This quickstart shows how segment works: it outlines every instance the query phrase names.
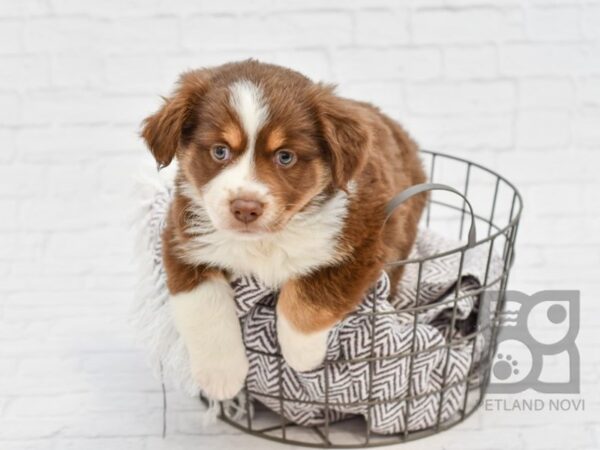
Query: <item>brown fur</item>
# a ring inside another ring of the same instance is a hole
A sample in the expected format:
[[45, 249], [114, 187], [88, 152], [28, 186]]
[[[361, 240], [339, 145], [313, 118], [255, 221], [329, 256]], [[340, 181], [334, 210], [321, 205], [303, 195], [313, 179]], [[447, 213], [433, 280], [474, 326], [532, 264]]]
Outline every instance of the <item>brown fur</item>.
[[[372, 136], [372, 149], [363, 168], [355, 179], [358, 184], [357, 199], [350, 204], [350, 211], [340, 240], [349, 257], [343, 264], [322, 269], [311, 276], [289, 282], [281, 291], [278, 307], [298, 329], [308, 332], [329, 327], [353, 310], [362, 298], [365, 292], [377, 279], [385, 263], [407, 258], [416, 236], [417, 227], [426, 199], [424, 195], [416, 196], [400, 206], [383, 227], [385, 206], [392, 196], [412, 185], [424, 182], [425, 177], [417, 152], [416, 145], [399, 125], [370, 105], [352, 102], [360, 116], [361, 123], [369, 123]], [[402, 274], [402, 266], [387, 268], [392, 284], [395, 287]]]
[[[167, 165], [177, 153], [181, 169], [178, 177], [201, 187], [213, 178], [223, 167], [210, 157], [209, 148], [222, 141], [231, 147], [234, 162], [246, 148], [247, 138], [225, 95], [227, 86], [241, 78], [261, 84], [270, 112], [269, 119], [256, 138], [256, 175], [271, 189], [281, 209], [278, 221], [272, 225], [272, 230], [282, 229], [293, 215], [307, 206], [320, 192], [330, 196], [339, 189], [347, 190], [349, 180], [356, 184], [345, 223], [337, 244], [337, 253], [342, 263], [322, 268], [305, 277], [289, 280], [282, 286], [277, 308], [301, 331], [310, 332], [330, 326], [354, 309], [370, 285], [374, 283], [386, 262], [406, 258], [413, 243], [426, 196], [420, 195], [404, 203], [384, 226], [385, 206], [392, 196], [412, 185], [425, 181], [416, 145], [400, 125], [371, 105], [337, 97], [331, 87], [314, 83], [296, 72], [253, 61], [225, 65], [215, 69], [190, 72], [182, 77], [174, 94], [156, 114], [146, 119], [142, 134], [159, 164]], [[191, 201], [176, 191], [164, 234], [164, 260], [171, 294], [189, 290], [221, 269], [204, 266], [191, 266], [183, 261], [178, 245], [191, 238], [185, 232]], [[273, 154], [278, 148], [293, 149], [299, 159], [292, 168], [282, 168], [273, 164]], [[390, 269], [393, 286], [401, 275], [401, 269]]]

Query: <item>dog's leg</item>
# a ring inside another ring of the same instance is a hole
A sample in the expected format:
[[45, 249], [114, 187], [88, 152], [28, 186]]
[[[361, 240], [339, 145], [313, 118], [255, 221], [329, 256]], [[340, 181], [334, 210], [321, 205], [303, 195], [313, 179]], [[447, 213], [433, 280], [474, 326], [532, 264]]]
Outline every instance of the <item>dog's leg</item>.
[[239, 321], [236, 314], [232, 288], [222, 275], [218, 274], [204, 279], [193, 289], [171, 295], [171, 301], [176, 327], [184, 339], [189, 355], [193, 376], [204, 392], [209, 398], [220, 400], [231, 398], [241, 390], [248, 370], [248, 364], [245, 353]]
[[328, 333], [334, 326], [356, 307], [371, 284], [378, 279], [382, 265], [379, 261], [367, 261], [359, 267], [345, 265], [325, 268], [309, 276], [286, 282], [281, 289], [277, 304], [277, 328], [278, 338], [282, 353], [286, 361], [295, 371], [306, 371], [318, 367], [322, 362], [326, 354]]
[[335, 324], [335, 320], [310, 323], [306, 317], [310, 315], [316, 319], [320, 316], [318, 311], [308, 312], [309, 302], [302, 298], [298, 290], [299, 282], [289, 281], [282, 288], [279, 296], [276, 309], [277, 317], [277, 335], [282, 354], [289, 366], [298, 371], [306, 371], [316, 368], [323, 360], [326, 354], [328, 333]]

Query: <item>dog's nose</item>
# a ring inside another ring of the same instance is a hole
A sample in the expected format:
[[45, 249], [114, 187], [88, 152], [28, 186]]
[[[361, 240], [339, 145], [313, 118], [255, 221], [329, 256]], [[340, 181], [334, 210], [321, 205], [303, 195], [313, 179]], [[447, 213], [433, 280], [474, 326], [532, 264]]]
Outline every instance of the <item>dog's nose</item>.
[[256, 220], [262, 215], [263, 209], [262, 204], [259, 202], [254, 200], [238, 199], [234, 199], [230, 204], [230, 210], [231, 212], [237, 220], [246, 224], [250, 223]]

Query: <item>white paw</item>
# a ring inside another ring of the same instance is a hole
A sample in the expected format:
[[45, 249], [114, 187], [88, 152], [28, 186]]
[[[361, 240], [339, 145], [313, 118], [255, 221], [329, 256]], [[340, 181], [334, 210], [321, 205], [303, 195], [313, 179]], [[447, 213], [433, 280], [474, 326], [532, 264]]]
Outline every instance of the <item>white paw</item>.
[[326, 356], [328, 329], [312, 333], [304, 333], [295, 329], [283, 315], [278, 313], [277, 322], [277, 327], [278, 339], [284, 359], [291, 368], [297, 371], [307, 371], [317, 368], [323, 361]]
[[184, 340], [189, 356], [192, 376], [206, 396], [215, 400], [222, 400], [234, 397], [243, 387], [248, 367], [239, 321], [237, 317], [231, 288], [225, 279], [210, 279], [203, 282], [191, 291], [174, 295], [171, 299], [176, 327]]
[[205, 395], [209, 398], [215, 400], [224, 400], [233, 398], [242, 388], [248, 371], [248, 362], [245, 355], [235, 352], [235, 354], [222, 354], [213, 356], [214, 360], [210, 361], [203, 360], [196, 363], [192, 362], [192, 372], [195, 380], [198, 384]]

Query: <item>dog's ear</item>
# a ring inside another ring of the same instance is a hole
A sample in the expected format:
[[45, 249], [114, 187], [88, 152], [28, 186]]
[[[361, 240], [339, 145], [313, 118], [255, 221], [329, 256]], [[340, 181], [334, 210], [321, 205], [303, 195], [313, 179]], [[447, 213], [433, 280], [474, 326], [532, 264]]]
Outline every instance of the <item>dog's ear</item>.
[[353, 102], [336, 96], [333, 91], [335, 87], [328, 85], [315, 85], [314, 106], [317, 116], [324, 145], [329, 155], [332, 173], [333, 186], [340, 189], [346, 189], [349, 182], [364, 166], [371, 145], [372, 137], [363, 112]]
[[158, 111], [144, 120], [141, 135], [146, 142], [159, 167], [163, 167], [169, 165], [181, 144], [186, 142], [195, 126], [195, 108], [201, 100], [207, 89], [210, 81], [210, 70], [202, 69], [184, 73], [180, 76], [175, 90], [171, 96], [164, 99], [164, 103]]

